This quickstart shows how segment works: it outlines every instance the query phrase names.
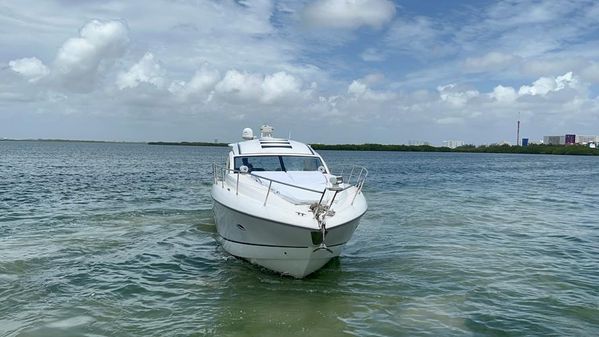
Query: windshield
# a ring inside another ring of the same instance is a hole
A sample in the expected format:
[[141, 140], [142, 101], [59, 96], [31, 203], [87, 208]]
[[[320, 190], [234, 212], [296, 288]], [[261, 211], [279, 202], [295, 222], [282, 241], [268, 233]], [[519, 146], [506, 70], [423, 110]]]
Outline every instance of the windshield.
[[323, 165], [320, 159], [321, 158], [309, 156], [239, 156], [234, 158], [234, 169], [238, 171], [240, 166], [244, 165], [248, 167], [250, 172], [253, 171], [317, 171], [319, 167]]

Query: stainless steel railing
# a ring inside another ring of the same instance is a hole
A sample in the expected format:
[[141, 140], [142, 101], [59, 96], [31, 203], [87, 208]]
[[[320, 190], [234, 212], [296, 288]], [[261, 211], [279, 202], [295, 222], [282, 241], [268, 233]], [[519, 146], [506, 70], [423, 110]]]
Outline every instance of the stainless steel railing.
[[[357, 186], [356, 192], [352, 200], [352, 206], [357, 195], [361, 192], [369, 172], [365, 167], [358, 165], [351, 164], [353, 165], [346, 165], [341, 167], [341, 171], [340, 176], [343, 176], [343, 181], [352, 186]], [[352, 178], [355, 179], [352, 184]], [[348, 174], [347, 179], [345, 178]]]
[[[266, 206], [267, 201], [271, 191], [273, 183], [282, 185], [319, 194], [320, 198], [319, 205], [322, 201], [327, 191], [330, 187], [325, 188], [322, 191], [308, 188], [303, 186], [296, 185], [270, 178], [266, 177], [250, 172], [242, 172], [238, 170], [230, 169], [220, 166], [213, 162], [213, 180], [214, 184], [221, 184], [221, 187], [224, 188], [226, 174], [229, 173], [235, 174], [236, 185], [235, 192], [237, 196], [239, 192], [239, 181], [240, 175], [248, 175], [268, 181], [269, 183], [263, 205]], [[368, 174], [368, 170], [364, 167], [356, 165], [352, 165], [346, 170], [348, 171], [342, 170], [339, 176], [343, 176], [343, 187], [335, 190], [338, 193], [343, 192], [350, 188], [355, 186], [356, 190], [351, 202], [352, 206], [357, 195], [361, 192]], [[344, 173], [348, 173], [347, 181], [344, 174]]]

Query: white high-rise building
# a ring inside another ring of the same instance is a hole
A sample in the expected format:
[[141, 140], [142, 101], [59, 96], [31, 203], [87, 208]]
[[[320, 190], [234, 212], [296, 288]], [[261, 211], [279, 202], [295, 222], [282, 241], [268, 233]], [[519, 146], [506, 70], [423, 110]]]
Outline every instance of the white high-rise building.
[[580, 144], [599, 143], [599, 136], [581, 135], [576, 135], [576, 143]]
[[565, 136], [544, 136], [543, 142], [547, 145], [564, 145], [565, 143]]
[[448, 147], [452, 149], [465, 145], [464, 141], [460, 140], [447, 140], [442, 142], [444, 147]]
[[409, 140], [408, 143], [408, 145], [414, 146], [431, 145], [431, 143], [427, 141], [417, 140]]
[[[595, 135], [575, 135], [575, 139], [574, 143], [578, 144], [582, 144], [599, 143], [599, 136]], [[566, 144], [566, 136], [544, 136], [544, 144], [551, 145], [562, 145]]]

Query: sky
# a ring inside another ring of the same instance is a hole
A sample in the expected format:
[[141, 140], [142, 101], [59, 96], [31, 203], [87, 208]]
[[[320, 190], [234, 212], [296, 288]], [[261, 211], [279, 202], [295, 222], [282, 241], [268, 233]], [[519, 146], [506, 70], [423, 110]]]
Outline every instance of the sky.
[[257, 1], [161, 0], [149, 1], [73, 0], [0, 0], [0, 138], [49, 138], [126, 141], [238, 141], [245, 126], [257, 132], [261, 124], [271, 124], [277, 135], [311, 143], [375, 143], [398, 144], [424, 140], [438, 146], [445, 140], [462, 140], [469, 145], [516, 140], [516, 120], [521, 119], [521, 136], [535, 140], [547, 135], [599, 135], [599, 2], [583, 0], [557, 1], [417, 1], [363, 0]]

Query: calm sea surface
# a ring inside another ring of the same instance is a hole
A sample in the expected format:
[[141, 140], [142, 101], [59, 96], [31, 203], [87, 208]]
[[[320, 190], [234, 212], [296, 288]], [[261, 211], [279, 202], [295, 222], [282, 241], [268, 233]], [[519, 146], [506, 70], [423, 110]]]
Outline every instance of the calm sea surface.
[[341, 256], [307, 279], [298, 280], [277, 275], [227, 255], [216, 243], [210, 196], [211, 163], [225, 157], [227, 148], [40, 142], [5, 142], [0, 142], [0, 336], [508, 336], [599, 336], [599, 158], [568, 156], [378, 152], [321, 152], [331, 167], [352, 162], [367, 166], [371, 172], [364, 191], [370, 208]]

